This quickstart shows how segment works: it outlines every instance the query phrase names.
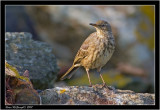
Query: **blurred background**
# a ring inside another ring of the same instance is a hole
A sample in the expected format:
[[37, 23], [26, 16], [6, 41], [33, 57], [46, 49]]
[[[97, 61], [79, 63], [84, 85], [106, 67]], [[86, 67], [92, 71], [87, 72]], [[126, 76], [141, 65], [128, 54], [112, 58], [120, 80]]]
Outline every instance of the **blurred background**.
[[[127, 89], [132, 90], [136, 92], [145, 92], [154, 93], [154, 61], [155, 47], [154, 24], [155, 26], [154, 6], [134, 6], [130, 5], [126, 6], [96, 5], [86, 5], [78, 6], [70, 5], [62, 6], [64, 5], [36, 6], [27, 6], [6, 6], [6, 32], [28, 32], [33, 35], [33, 39], [46, 42], [53, 47], [53, 53], [57, 59], [57, 64], [60, 69], [54, 86], [62, 86], [67, 85], [71, 86], [78, 85], [89, 85], [87, 75], [83, 67], [79, 68], [75, 73], [73, 77], [69, 80], [60, 81], [59, 78], [69, 69], [73, 62], [75, 56], [77, 52], [84, 40], [88, 37], [90, 33], [94, 32], [96, 30], [88, 23], [94, 23], [99, 20], [106, 20], [111, 24], [113, 33], [116, 43], [116, 49], [112, 57], [108, 63], [104, 66], [102, 70], [102, 74], [107, 85], [113, 86], [119, 89]], [[95, 70], [90, 70], [91, 80], [93, 84], [102, 83], [101, 79]]]

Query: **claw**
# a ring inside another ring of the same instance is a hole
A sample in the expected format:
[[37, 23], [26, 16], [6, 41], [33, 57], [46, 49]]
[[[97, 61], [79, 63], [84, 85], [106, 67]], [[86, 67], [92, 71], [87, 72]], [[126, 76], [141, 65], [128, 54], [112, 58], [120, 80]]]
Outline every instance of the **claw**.
[[113, 88], [106, 85], [106, 83], [103, 83], [103, 87], [110, 89], [108, 90], [113, 90]]
[[92, 84], [90, 84], [89, 87], [92, 87]]
[[105, 82], [104, 84], [103, 82], [103, 87], [108, 87]]

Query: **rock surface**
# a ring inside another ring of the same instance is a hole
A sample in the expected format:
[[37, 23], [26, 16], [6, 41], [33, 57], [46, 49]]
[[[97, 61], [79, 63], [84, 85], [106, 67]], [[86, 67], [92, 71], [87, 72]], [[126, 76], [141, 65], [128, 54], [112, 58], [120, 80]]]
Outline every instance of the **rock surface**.
[[56, 59], [52, 52], [52, 48], [48, 44], [43, 42], [37, 41], [32, 40], [32, 36], [30, 33], [22, 32], [19, 33], [17, 32], [12, 33], [8, 32], [5, 35], [5, 40], [6, 54], [5, 58], [9, 64], [10, 64], [15, 67], [16, 67], [20, 74], [21, 75], [23, 74], [25, 70], [28, 70], [30, 74], [30, 78], [35, 88], [40, 89], [52, 88], [54, 85], [55, 80], [57, 75], [58, 69]]
[[75, 105], [82, 105], [86, 104], [96, 105], [143, 105], [148, 104], [146, 105], [151, 105], [155, 104], [155, 96], [154, 94], [142, 93], [136, 93], [132, 91], [128, 90], [123, 90], [115, 89], [112, 87], [111, 86], [109, 90], [107, 87], [103, 87], [102, 85], [99, 84], [95, 85], [91, 86], [93, 87], [83, 86], [73, 86], [57, 87], [50, 89], [45, 90], [42, 92], [40, 94], [42, 100], [42, 104], [56, 104]]

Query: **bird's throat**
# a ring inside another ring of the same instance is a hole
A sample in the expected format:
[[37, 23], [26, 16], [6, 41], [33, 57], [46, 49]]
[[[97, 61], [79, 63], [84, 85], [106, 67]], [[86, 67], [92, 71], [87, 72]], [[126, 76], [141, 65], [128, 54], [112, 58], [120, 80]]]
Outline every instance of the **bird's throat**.
[[108, 32], [107, 31], [105, 32], [101, 30], [98, 29], [97, 32], [97, 36], [101, 38], [107, 37], [108, 36]]

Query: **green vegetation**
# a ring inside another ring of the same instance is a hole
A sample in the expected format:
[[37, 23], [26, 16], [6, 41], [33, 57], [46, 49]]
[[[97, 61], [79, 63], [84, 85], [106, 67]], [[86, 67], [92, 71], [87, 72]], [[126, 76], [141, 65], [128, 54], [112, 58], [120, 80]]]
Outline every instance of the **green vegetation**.
[[17, 70], [17, 69], [10, 65], [6, 62], [5, 64], [6, 68], [8, 68], [14, 72], [17, 78], [27, 81], [29, 81], [29, 78], [22, 76], [20, 76]]

